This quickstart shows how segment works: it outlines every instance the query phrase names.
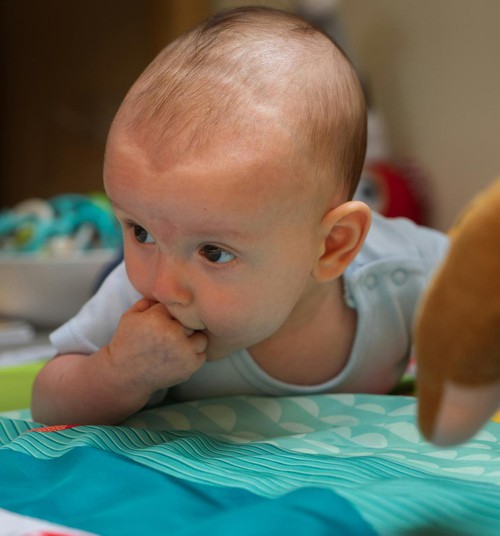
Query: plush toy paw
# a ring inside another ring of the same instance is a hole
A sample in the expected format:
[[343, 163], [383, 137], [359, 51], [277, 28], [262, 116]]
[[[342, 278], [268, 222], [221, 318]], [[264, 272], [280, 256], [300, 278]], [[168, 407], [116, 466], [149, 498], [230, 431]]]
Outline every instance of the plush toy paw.
[[436, 444], [447, 445], [464, 441], [476, 433], [500, 406], [500, 178], [473, 201], [450, 232], [450, 250], [422, 300], [416, 319], [414, 339], [417, 363], [418, 415], [420, 428], [425, 437]]

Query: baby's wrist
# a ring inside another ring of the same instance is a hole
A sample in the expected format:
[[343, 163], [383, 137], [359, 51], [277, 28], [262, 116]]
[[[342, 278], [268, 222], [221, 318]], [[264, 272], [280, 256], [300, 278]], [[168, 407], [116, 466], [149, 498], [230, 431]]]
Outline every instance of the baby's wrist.
[[96, 379], [96, 383], [100, 384], [99, 389], [103, 392], [108, 404], [117, 407], [123, 407], [125, 412], [129, 412], [127, 416], [138, 411], [148, 404], [149, 399], [159, 388], [148, 384], [139, 378], [122, 363], [118, 363], [114, 358], [113, 354], [109, 346], [104, 346], [97, 353], [90, 357], [91, 364], [96, 366], [96, 371], [91, 375]]

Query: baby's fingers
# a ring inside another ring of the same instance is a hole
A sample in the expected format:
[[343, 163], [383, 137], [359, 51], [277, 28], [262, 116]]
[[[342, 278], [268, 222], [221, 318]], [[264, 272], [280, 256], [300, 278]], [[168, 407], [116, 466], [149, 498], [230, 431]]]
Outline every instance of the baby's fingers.
[[134, 304], [129, 308], [128, 312], [142, 312], [146, 311], [152, 307], [153, 306], [157, 304], [158, 303], [154, 301], [147, 298], [142, 298]]
[[196, 354], [204, 354], [207, 347], [208, 340], [206, 335], [199, 331], [195, 331], [189, 338], [194, 348]]

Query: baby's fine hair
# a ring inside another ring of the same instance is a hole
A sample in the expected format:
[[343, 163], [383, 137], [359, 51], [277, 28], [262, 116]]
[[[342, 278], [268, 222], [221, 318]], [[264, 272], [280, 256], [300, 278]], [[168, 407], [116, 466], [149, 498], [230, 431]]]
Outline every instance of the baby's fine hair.
[[128, 110], [126, 120], [134, 129], [161, 143], [182, 132], [188, 134], [193, 145], [210, 139], [215, 129], [228, 127], [252, 128], [252, 110], [279, 109], [280, 127], [286, 128], [296, 142], [303, 157], [307, 159], [310, 172], [324, 177], [346, 198], [351, 198], [358, 183], [364, 161], [366, 142], [366, 106], [362, 89], [351, 63], [332, 39], [312, 24], [295, 14], [270, 8], [248, 7], [218, 13], [196, 28], [179, 37], [165, 48], [147, 68], [134, 85], [124, 101]]

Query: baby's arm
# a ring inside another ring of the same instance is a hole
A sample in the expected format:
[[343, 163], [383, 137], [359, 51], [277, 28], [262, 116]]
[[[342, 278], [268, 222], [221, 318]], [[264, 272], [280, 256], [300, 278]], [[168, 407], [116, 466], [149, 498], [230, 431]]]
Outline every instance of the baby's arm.
[[144, 407], [154, 392], [177, 384], [189, 378], [205, 361], [206, 336], [202, 333], [189, 331], [173, 318], [161, 304], [142, 299], [123, 314], [113, 337], [108, 345], [104, 346], [92, 355], [70, 354], [57, 356], [44, 367], [35, 380], [32, 399], [32, 414], [35, 421], [48, 424], [116, 424]]

